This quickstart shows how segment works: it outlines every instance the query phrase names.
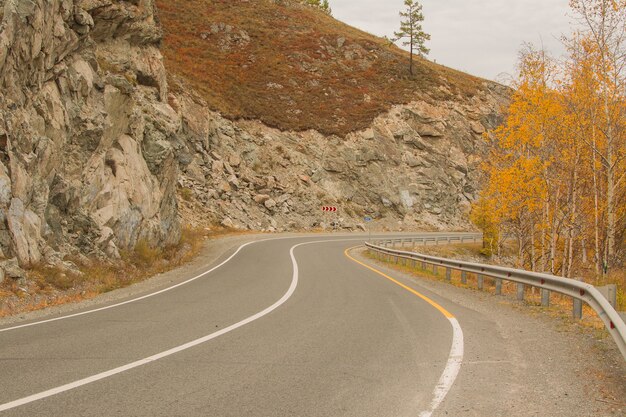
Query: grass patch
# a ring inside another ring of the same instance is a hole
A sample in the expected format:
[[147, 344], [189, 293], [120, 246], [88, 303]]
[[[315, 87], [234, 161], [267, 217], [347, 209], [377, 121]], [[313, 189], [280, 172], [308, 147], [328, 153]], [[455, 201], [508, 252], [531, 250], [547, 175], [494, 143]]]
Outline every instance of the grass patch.
[[193, 190], [190, 188], [185, 187], [180, 190], [180, 195], [183, 200], [188, 202], [192, 200], [193, 198]]
[[51, 267], [37, 266], [28, 271], [29, 279], [20, 285], [16, 280], [7, 279], [0, 287], [0, 317], [11, 315], [20, 312], [31, 311], [62, 304], [92, 298], [100, 294], [123, 288], [158, 274], [171, 270], [188, 262], [199, 253], [206, 239], [233, 233], [235, 232], [224, 228], [214, 231], [184, 227], [179, 243], [170, 247], [158, 248], [150, 246], [147, 241], [139, 241], [134, 250], [122, 253], [122, 262], [117, 263], [90, 261], [88, 265], [81, 266], [78, 274]]
[[[479, 243], [471, 243], [469, 244], [456, 244], [436, 246], [418, 246], [407, 250], [419, 252], [424, 254], [449, 258], [467, 259], [468, 257], [473, 260], [482, 263], [486, 263], [499, 264], [498, 260], [484, 255], [481, 251], [483, 246]], [[584, 281], [595, 286], [602, 286], [612, 284], [616, 285], [617, 289], [617, 295], [616, 310], [621, 311], [626, 311], [626, 270], [619, 268], [612, 270], [606, 277], [596, 276], [592, 266], [581, 267], [580, 265], [574, 265], [578, 268], [574, 276], [578, 276], [583, 277]], [[515, 259], [517, 250], [513, 241], [505, 244], [503, 251], [503, 256], [511, 259]], [[540, 299], [539, 290], [531, 287], [528, 291], [531, 297]], [[554, 297], [569, 300], [569, 297], [562, 297], [555, 294]], [[514, 267], [514, 265], [508, 265]]]
[[[541, 312], [560, 319], [571, 317], [572, 309], [572, 298], [558, 293], [551, 293], [549, 308], [541, 307], [541, 292], [539, 288], [526, 286], [524, 292], [524, 305], [531, 308], [537, 313]], [[363, 256], [383, 264], [393, 269], [418, 277], [442, 282], [446, 281], [446, 267], [437, 267], [437, 273], [433, 272], [432, 265], [427, 264], [424, 270], [421, 266], [421, 262], [412, 263], [401, 260], [397, 264], [394, 259], [390, 261], [377, 259], [371, 251], [365, 251]], [[482, 244], [469, 244], [456, 244], [436, 246], [420, 246], [405, 250], [449, 258], [462, 258], [466, 256], [487, 258], [480, 254]], [[594, 310], [588, 304], [583, 304], [583, 319], [575, 323], [580, 327], [600, 330], [605, 338], [607, 334], [603, 330], [605, 326]], [[461, 272], [452, 270], [450, 284], [459, 287], [473, 289], [478, 289], [478, 279], [476, 275], [468, 273], [465, 285], [461, 281]], [[617, 311], [623, 311], [624, 307], [619, 296], [623, 297], [623, 271], [613, 273], [613, 277], [609, 276], [606, 281], [618, 284], [618, 296]], [[517, 294], [517, 284], [510, 281], [503, 280], [501, 294], [513, 302]], [[483, 290], [495, 295], [496, 291], [496, 279], [484, 277], [483, 284]], [[485, 263], [484, 259], [480, 261], [481, 263]]]

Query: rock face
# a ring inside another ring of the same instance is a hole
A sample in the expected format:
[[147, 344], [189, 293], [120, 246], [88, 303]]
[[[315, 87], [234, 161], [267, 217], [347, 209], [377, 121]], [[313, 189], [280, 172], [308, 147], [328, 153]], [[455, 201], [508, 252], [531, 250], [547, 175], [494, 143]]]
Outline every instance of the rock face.
[[[0, 205], [0, 266], [10, 277], [20, 277], [19, 267], [47, 264], [67, 266], [66, 255], [119, 258], [119, 251], [131, 249], [141, 240], [158, 247], [178, 242], [182, 223], [272, 231], [313, 229], [339, 223], [344, 228], [361, 229], [363, 216], [373, 216], [377, 229], [466, 228], [469, 203], [476, 197], [477, 176], [476, 169], [486, 149], [480, 134], [499, 123], [500, 105], [508, 93], [495, 84], [486, 85], [477, 96], [438, 102], [427, 96], [408, 105], [397, 106], [377, 118], [369, 128], [344, 137], [325, 136], [317, 132], [282, 132], [253, 121], [230, 121], [211, 111], [192, 93], [170, 93], [159, 47], [161, 36], [153, 0], [115, 1], [101, 0], [0, 0]], [[248, 36], [224, 25], [214, 25], [206, 35], [207, 40], [215, 38], [229, 49], [245, 47]], [[321, 205], [338, 205], [339, 214], [323, 215]]]
[[142, 238], [156, 246], [177, 242], [180, 235], [180, 223], [175, 195], [178, 167], [175, 152], [177, 137], [181, 125], [179, 117], [165, 102], [168, 94], [165, 72], [158, 47], [162, 32], [155, 21], [153, 0], [125, 2], [97, 0], [0, 0], [3, 9], [0, 27], [0, 218], [0, 248], [4, 258], [16, 257], [22, 267], [43, 263], [58, 264], [66, 254], [78, 253], [117, 258], [119, 249], [130, 249]]
[[[478, 167], [486, 153], [486, 144], [481, 134], [499, 124], [501, 107], [507, 100], [508, 91], [501, 85], [486, 83], [481, 93], [470, 99], [459, 98], [453, 101], [438, 102], [425, 96], [423, 100], [392, 108], [389, 112], [378, 117], [369, 129], [350, 134], [345, 138], [322, 135], [314, 131], [302, 132], [282, 132], [253, 121], [232, 122], [206, 110], [206, 106], [198, 99], [183, 95], [172, 96], [171, 101], [178, 112], [188, 133], [184, 139], [191, 159], [183, 167], [179, 185], [193, 191], [197, 204], [185, 204], [183, 212], [188, 222], [219, 222], [226, 217], [236, 228], [270, 230], [311, 229], [336, 223], [347, 229], [359, 229], [365, 215], [375, 218], [373, 227], [381, 229], [457, 229], [470, 227], [468, 218], [470, 203], [477, 198]], [[340, 209], [338, 216], [321, 212], [321, 205], [337, 205]]]

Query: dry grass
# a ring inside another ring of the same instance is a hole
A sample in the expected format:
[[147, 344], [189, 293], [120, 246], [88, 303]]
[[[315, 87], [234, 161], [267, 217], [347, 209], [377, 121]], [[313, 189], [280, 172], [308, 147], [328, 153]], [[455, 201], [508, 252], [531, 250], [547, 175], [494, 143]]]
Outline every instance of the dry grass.
[[180, 195], [183, 200], [188, 201], [186, 202], [192, 201], [193, 197], [193, 191], [191, 188], [187, 188], [185, 187], [180, 189]]
[[[436, 246], [418, 246], [408, 250], [435, 256], [477, 261], [483, 263], [495, 263], [481, 253], [482, 245], [478, 243], [471, 243], [467, 244], [456, 244]], [[553, 316], [562, 318], [571, 316], [572, 306], [572, 301], [570, 297], [554, 293], [551, 294], [550, 307], [546, 309], [541, 307], [541, 292], [538, 288], [525, 287], [525, 304]], [[586, 277], [585, 281], [597, 286], [612, 284], [617, 284], [617, 311], [626, 311], [626, 270], [616, 270], [604, 278], [595, 278], [592, 269], [588, 268], [579, 275]], [[581, 326], [597, 329], [604, 329], [603, 324], [593, 309], [584, 304], [583, 309], [583, 319], [577, 323]], [[437, 276], [432, 273], [432, 266], [427, 270], [415, 269], [390, 263], [391, 266], [422, 277], [441, 281], [445, 281], [445, 268], [439, 268]], [[453, 271], [451, 284], [467, 288], [477, 288], [477, 278], [471, 274], [468, 274], [467, 285], [460, 284], [460, 271]], [[517, 292], [516, 283], [503, 281], [502, 294], [515, 298]], [[495, 280], [485, 277], [483, 289], [495, 295]], [[506, 245], [504, 256], [514, 255], [516, 251], [515, 245]]]
[[208, 231], [204, 229], [193, 229], [188, 227], [183, 229], [181, 241], [176, 245], [165, 248], [154, 248], [144, 241], [140, 241], [134, 250], [122, 254], [122, 262], [115, 264], [104, 262], [93, 262], [80, 268], [80, 273], [73, 273], [50, 267], [39, 266], [28, 271], [29, 279], [22, 286], [13, 280], [6, 280], [0, 287], [0, 317], [11, 315], [21, 312], [37, 310], [48, 307], [92, 298], [100, 294], [126, 287], [150, 277], [173, 269], [187, 263], [199, 253], [206, 239], [239, 232], [226, 229]]
[[[574, 276], [583, 277], [584, 281], [595, 286], [602, 286], [610, 284], [616, 285], [617, 289], [617, 311], [626, 311], [626, 270], [622, 269], [616, 269], [611, 271], [608, 276], [602, 277], [596, 276], [592, 266], [588, 265], [583, 268], [580, 264], [575, 266], [576, 272]], [[473, 244], [458, 244], [435, 246], [420, 246], [410, 249], [421, 253], [451, 258], [468, 259], [477, 260], [482, 263], [488, 263], [499, 264], [497, 260], [491, 259], [481, 254], [482, 247], [480, 243]], [[504, 256], [511, 260], [515, 258], [517, 251], [514, 243], [510, 241], [505, 247], [504, 252]], [[540, 293], [531, 289], [531, 294]], [[567, 296], [563, 298], [567, 301]]]
[[[159, 16], [165, 32], [163, 51], [173, 90], [192, 88], [206, 100], [211, 108], [231, 118], [258, 119], [272, 127], [298, 131], [314, 129], [326, 134], [343, 135], [369, 126], [374, 118], [389, 109], [391, 105], [408, 103], [426, 92], [434, 101], [455, 96], [474, 96], [481, 87], [484, 80], [417, 58], [414, 76], [408, 74], [408, 54], [384, 40], [344, 24], [321, 12], [289, 1], [257, 0], [245, 1], [219, 0], [157, 0]], [[230, 25], [229, 33], [221, 29], [214, 33], [215, 24]], [[241, 30], [249, 36], [249, 42], [241, 41]], [[346, 41], [340, 48], [338, 42], [341, 37]]]
[[[566, 319], [572, 315], [572, 298], [555, 293], [551, 293], [550, 308], [541, 308], [541, 294], [538, 289], [525, 287], [524, 306], [533, 308], [536, 313], [543, 312], [560, 319]], [[425, 269], [420, 268], [422, 263], [418, 262], [415, 268], [410, 264], [398, 263], [378, 260], [368, 250], [363, 254], [368, 258], [382, 263], [391, 268], [420, 278], [443, 282], [447, 282], [445, 268], [441, 267], [437, 268], [437, 273], [433, 272], [432, 264]], [[582, 327], [599, 330], [604, 329], [604, 324], [591, 307], [583, 304], [583, 319], [576, 323]], [[478, 280], [474, 274], [467, 274], [466, 284], [461, 283], [461, 271], [452, 271], [450, 284], [461, 288], [478, 289]], [[505, 297], [501, 300], [514, 300], [517, 294], [517, 283], [503, 280], [501, 294]], [[495, 279], [484, 277], [483, 291], [496, 295], [496, 286]], [[459, 245], [458, 252], [466, 252], [471, 245]], [[446, 245], [446, 252], [455, 252], [451, 245]], [[604, 332], [597, 335], [603, 338], [608, 334]]]

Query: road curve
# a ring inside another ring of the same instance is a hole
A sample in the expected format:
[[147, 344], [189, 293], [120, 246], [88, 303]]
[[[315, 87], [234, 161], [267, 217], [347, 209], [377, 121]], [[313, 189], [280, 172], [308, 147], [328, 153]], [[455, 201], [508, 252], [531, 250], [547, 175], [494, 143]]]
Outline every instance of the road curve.
[[[343, 255], [346, 249], [359, 243], [359, 237], [323, 237], [315, 236], [260, 241], [226, 253], [209, 274], [180, 277], [176, 287], [153, 295], [115, 303], [112, 307], [26, 327], [6, 326], [0, 329], [0, 415], [5, 416], [402, 416], [430, 415], [451, 387], [450, 370], [459, 360], [451, 318], [458, 315], [464, 330], [483, 334], [484, 318], [472, 316], [473, 312], [409, 283], [393, 282]], [[496, 352], [505, 341], [493, 341]]]

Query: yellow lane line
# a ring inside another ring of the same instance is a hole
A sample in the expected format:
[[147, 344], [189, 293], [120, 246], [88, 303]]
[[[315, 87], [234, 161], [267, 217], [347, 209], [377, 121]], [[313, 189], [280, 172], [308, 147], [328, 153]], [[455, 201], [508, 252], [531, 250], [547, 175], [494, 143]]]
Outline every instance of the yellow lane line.
[[422, 294], [410, 287], [402, 283], [380, 271], [356, 259], [349, 254], [349, 250], [350, 251], [360, 246], [354, 246], [356, 247], [349, 248], [344, 251], [345, 256], [356, 263], [361, 265], [366, 268], [384, 277], [399, 286], [417, 296], [425, 301], [442, 313], [446, 318], [451, 319], [455, 316], [449, 312], [444, 308], [440, 305], [428, 297]]

